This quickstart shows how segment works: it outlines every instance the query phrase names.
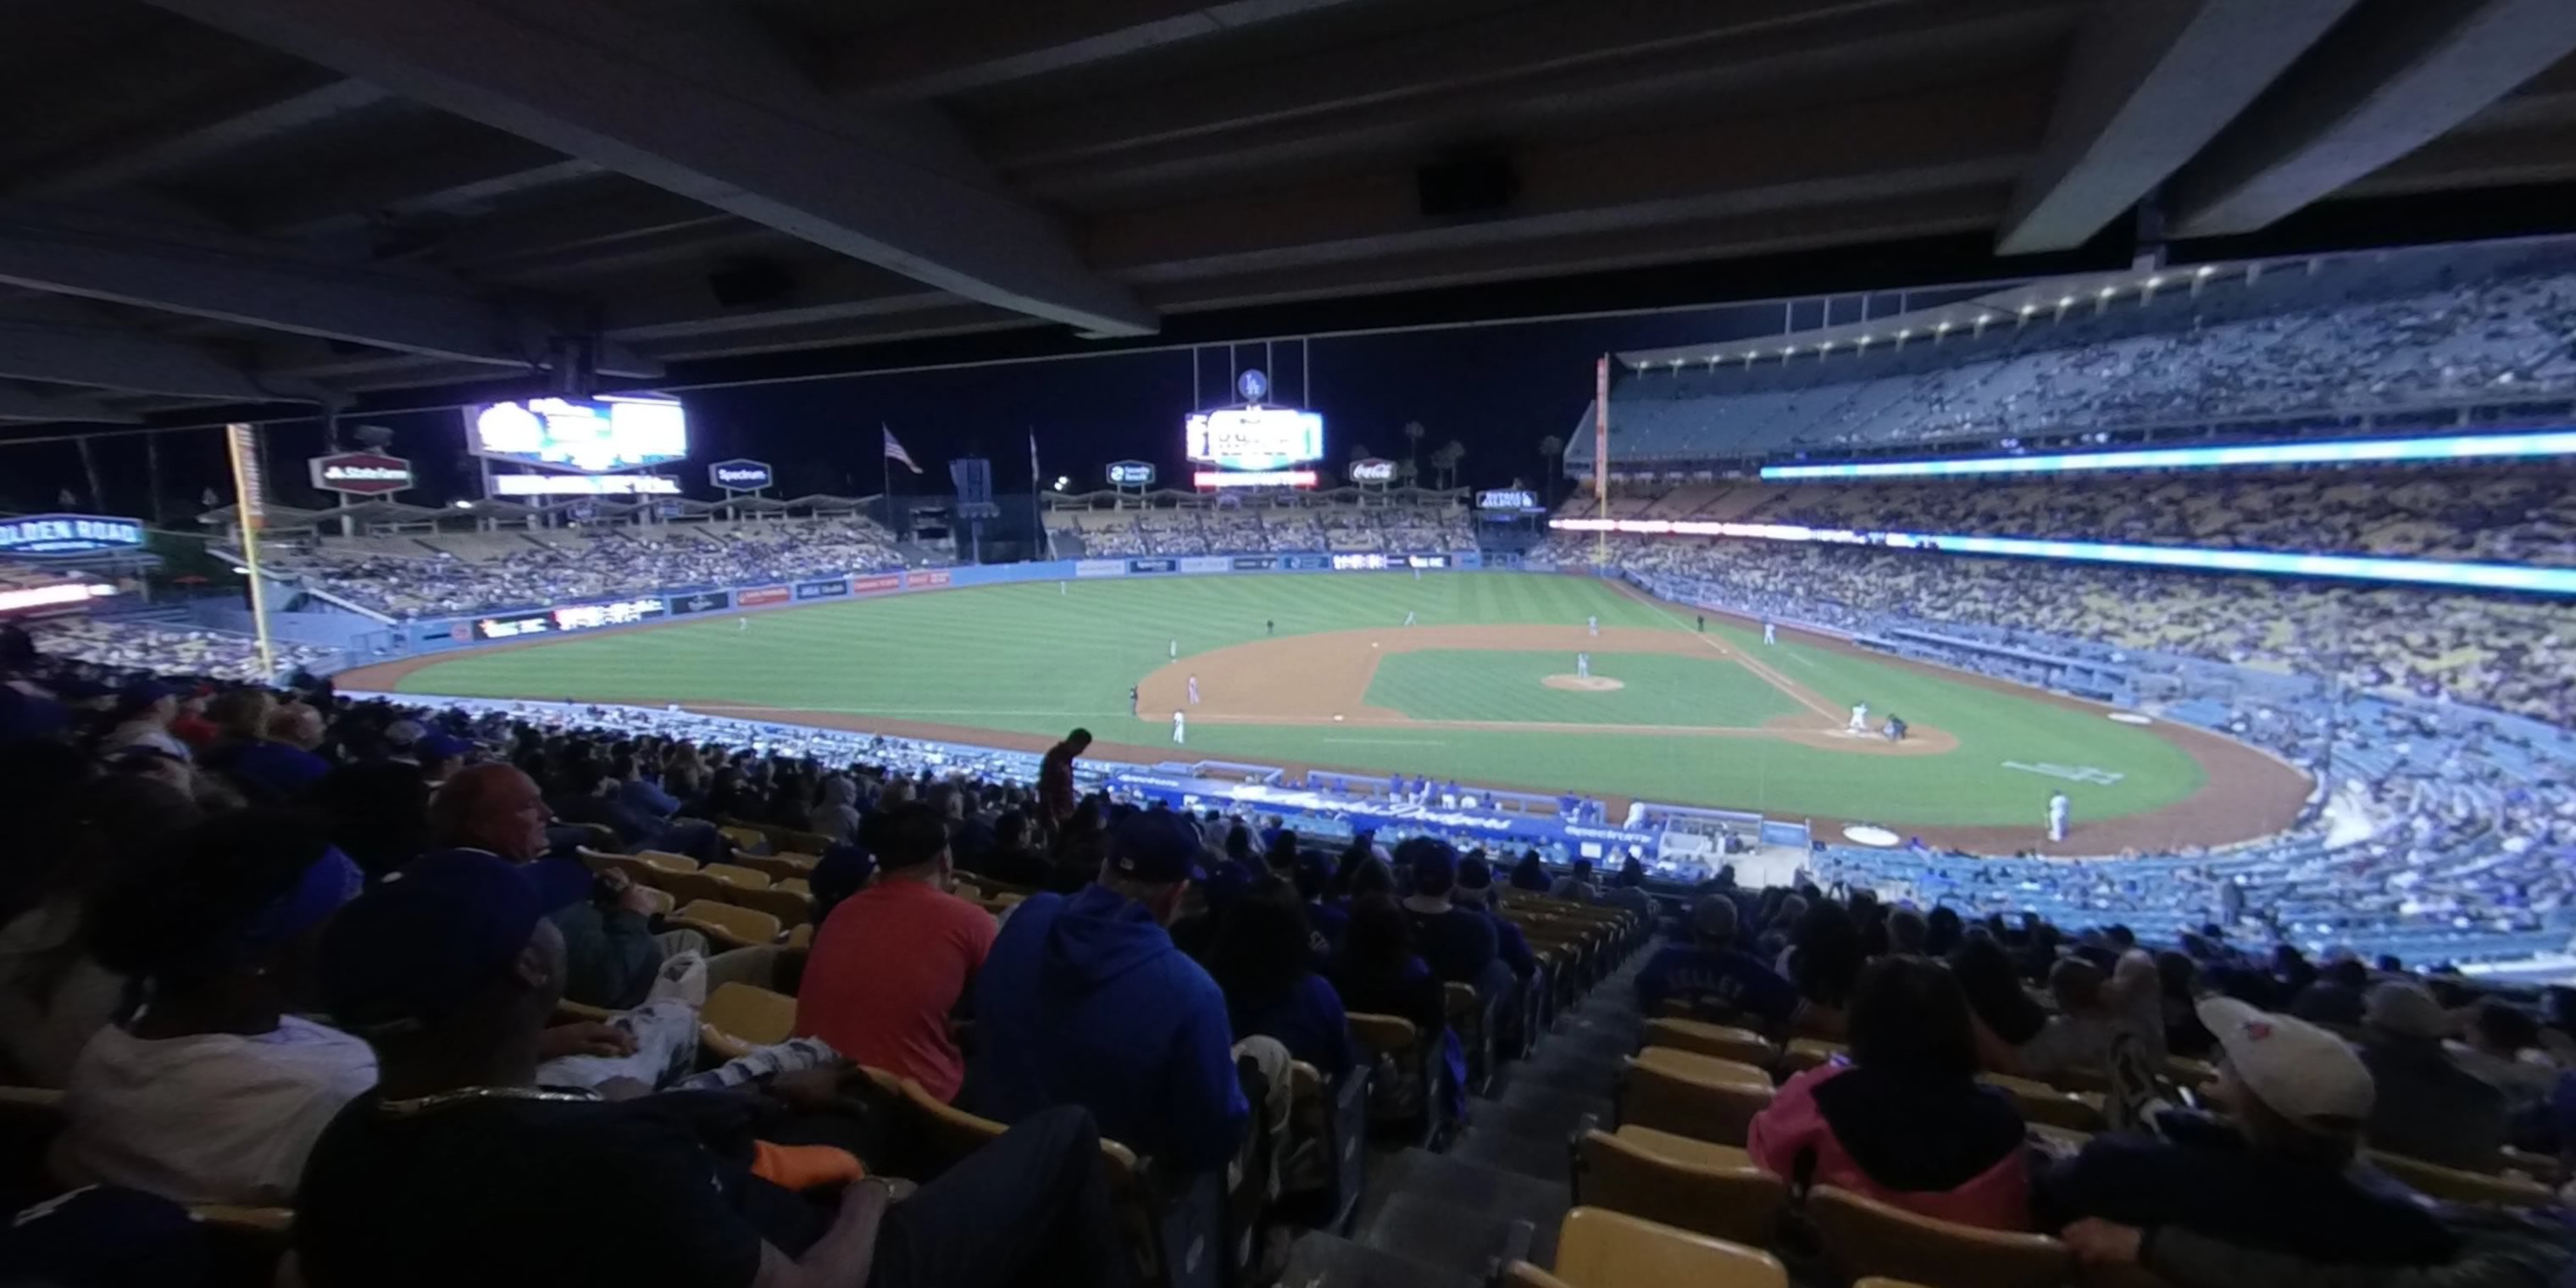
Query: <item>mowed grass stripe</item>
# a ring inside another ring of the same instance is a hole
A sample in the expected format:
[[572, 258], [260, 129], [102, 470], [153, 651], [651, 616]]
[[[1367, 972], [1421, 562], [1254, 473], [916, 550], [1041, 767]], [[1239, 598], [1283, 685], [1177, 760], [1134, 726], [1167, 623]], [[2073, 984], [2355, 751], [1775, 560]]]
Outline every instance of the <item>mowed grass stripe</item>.
[[[1397, 629], [1409, 610], [1427, 624], [1601, 624], [1689, 631], [1691, 622], [1588, 577], [1494, 572], [1411, 574], [1396, 572], [1028, 583], [827, 604], [751, 616], [747, 631], [729, 614], [642, 631], [566, 639], [523, 649], [457, 655], [412, 673], [405, 690], [475, 696], [690, 702], [830, 710], [1047, 735], [1081, 722], [1108, 740], [1153, 745], [1168, 741], [1168, 723], [1128, 717], [1127, 688], [1165, 662], [1175, 639], [1183, 657], [1261, 638], [1265, 618], [1284, 636], [1359, 628]], [[1328, 725], [1286, 728], [1212, 724], [1191, 729], [1191, 755], [1411, 773], [1650, 799], [1931, 825], [2034, 824], [2049, 790], [2065, 785], [2081, 819], [2110, 817], [2168, 806], [2200, 786], [2198, 766], [2163, 739], [2080, 711], [1788, 641], [1774, 649], [1729, 620], [1712, 620], [1707, 637], [1737, 647], [1844, 707], [1856, 700], [1958, 736], [1961, 750], [1945, 756], [1872, 758], [1769, 740], [1483, 732], [1427, 736], [1439, 747], [1356, 741]], [[1528, 719], [1519, 684], [1467, 685], [1440, 699], [1485, 720]], [[2071, 784], [2002, 767], [2006, 760], [2092, 766], [2125, 775], [2116, 785]], [[1701, 684], [1687, 679], [1635, 685], [1636, 691], [1684, 703]], [[1612, 675], [1628, 662], [1605, 654], [1595, 660]]]

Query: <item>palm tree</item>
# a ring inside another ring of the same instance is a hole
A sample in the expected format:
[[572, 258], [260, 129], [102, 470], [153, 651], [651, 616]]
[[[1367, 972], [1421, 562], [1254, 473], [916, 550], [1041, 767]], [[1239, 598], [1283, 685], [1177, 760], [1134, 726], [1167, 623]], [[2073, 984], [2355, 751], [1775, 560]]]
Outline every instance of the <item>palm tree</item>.
[[1552, 504], [1567, 442], [1560, 436], [1551, 434], [1539, 441], [1538, 449], [1542, 456], [1543, 479], [1546, 483], [1549, 495], [1548, 499]]
[[1418, 420], [1404, 425], [1402, 430], [1409, 443], [1409, 458], [1415, 466], [1418, 475], [1421, 449], [1420, 445], [1427, 433], [1426, 429]]
[[1435, 465], [1442, 470], [1444, 488], [1455, 488], [1457, 474], [1467, 450], [1463, 443], [1457, 440], [1451, 440], [1435, 452]]

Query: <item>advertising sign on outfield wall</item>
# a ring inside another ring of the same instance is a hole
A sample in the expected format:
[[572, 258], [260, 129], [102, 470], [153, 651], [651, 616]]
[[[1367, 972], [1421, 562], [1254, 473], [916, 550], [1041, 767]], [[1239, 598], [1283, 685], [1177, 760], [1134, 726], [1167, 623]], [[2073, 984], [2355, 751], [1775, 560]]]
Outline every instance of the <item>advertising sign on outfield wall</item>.
[[1277, 564], [1272, 558], [1265, 556], [1236, 556], [1231, 559], [1230, 567], [1232, 571], [1269, 571]]
[[1278, 557], [1277, 566], [1280, 570], [1295, 571], [1331, 570], [1335, 565], [1332, 557], [1324, 554], [1291, 554]]
[[916, 589], [948, 587], [952, 582], [952, 574], [947, 570], [928, 570], [905, 573], [904, 580], [906, 587]]
[[1196, 556], [1181, 558], [1178, 562], [1178, 571], [1187, 574], [1220, 573], [1234, 570], [1232, 561], [1226, 556]]
[[477, 638], [488, 640], [512, 639], [554, 633], [572, 632], [642, 622], [665, 616], [668, 607], [661, 597], [648, 597], [603, 603], [575, 605], [549, 610], [494, 615], [475, 619], [473, 629]]
[[731, 595], [724, 591], [705, 591], [669, 597], [668, 612], [675, 616], [717, 611], [730, 607], [733, 601]]
[[765, 606], [789, 602], [794, 598], [790, 587], [781, 585], [747, 589], [739, 591], [736, 597], [737, 604], [745, 608]]
[[1176, 560], [1169, 558], [1136, 558], [1127, 561], [1128, 571], [1137, 574], [1150, 574], [1169, 573], [1175, 571], [1177, 564]]
[[799, 582], [794, 585], [794, 598], [799, 601], [848, 596], [850, 584], [845, 577], [826, 580]]
[[877, 595], [898, 591], [903, 588], [903, 580], [900, 574], [880, 574], [852, 578], [849, 583], [850, 594], [861, 596]]
[[1075, 561], [1074, 574], [1077, 578], [1117, 577], [1126, 575], [1128, 568], [1126, 560], [1112, 559], [1086, 559]]

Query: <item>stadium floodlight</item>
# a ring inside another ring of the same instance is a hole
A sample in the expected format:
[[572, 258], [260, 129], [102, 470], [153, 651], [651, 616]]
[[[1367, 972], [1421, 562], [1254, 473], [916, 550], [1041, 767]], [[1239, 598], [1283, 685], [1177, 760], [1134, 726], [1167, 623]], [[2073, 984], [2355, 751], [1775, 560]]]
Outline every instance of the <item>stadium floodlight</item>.
[[2162, 286], [2165, 279], [2160, 275], [2150, 275], [2144, 282], [2145, 288], [2152, 289]]
[[2219, 269], [2213, 265], [2201, 265], [2195, 271], [2195, 276], [2204, 278], [2214, 275]]
[[2099, 298], [2106, 299], [2113, 298], [2118, 292], [2116, 286], [2103, 286], [2098, 293]]
[[2021, 316], [2028, 317], [2034, 314], [2038, 310], [2039, 305], [2035, 303], [2025, 303], [2019, 311]]
[[2071, 295], [2067, 295], [2060, 298], [2058, 302], [2058, 307], [2062, 309], [2070, 307], [2076, 302], [2075, 297]]
[[2219, 447], [2149, 448], [2118, 451], [1997, 457], [1873, 461], [1765, 466], [1759, 473], [1764, 480], [1841, 480], [1910, 477], [1941, 477], [2325, 464], [2362, 464], [2527, 459], [2576, 455], [2576, 429], [2476, 435], [2292, 442]]
[[2184, 570], [2362, 581], [2576, 596], [2576, 569], [2367, 556], [1939, 534], [1813, 528], [1800, 525], [1754, 524], [1717, 521], [1567, 518], [1550, 520], [1552, 530], [1656, 536], [1710, 536], [2084, 562], [2100, 562]]

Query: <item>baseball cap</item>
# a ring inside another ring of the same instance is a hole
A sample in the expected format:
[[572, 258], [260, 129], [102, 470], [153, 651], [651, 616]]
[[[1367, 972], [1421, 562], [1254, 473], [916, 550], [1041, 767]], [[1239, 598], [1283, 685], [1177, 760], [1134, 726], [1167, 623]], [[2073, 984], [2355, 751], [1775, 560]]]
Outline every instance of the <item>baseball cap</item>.
[[432, 763], [450, 758], [461, 758], [471, 753], [477, 744], [467, 739], [444, 733], [428, 733], [413, 740], [412, 745], [416, 758], [426, 763]]
[[395, 720], [386, 726], [383, 736], [386, 743], [399, 747], [409, 747], [421, 739], [426, 731], [422, 723], [415, 719], [406, 718]]
[[2449, 1017], [2429, 991], [2416, 984], [2391, 980], [2371, 988], [2365, 996], [2365, 1023], [2369, 1028], [2402, 1038], [2439, 1039], [2450, 1029]]
[[2355, 1052], [2337, 1035], [2304, 1021], [2264, 1012], [2233, 998], [2215, 997], [2199, 1001], [2195, 1011], [2202, 1024], [2219, 1040], [2229, 1066], [2243, 1086], [2277, 1115], [2310, 1130], [2331, 1135], [2355, 1130], [2369, 1117], [2376, 1094], [2372, 1076]]
[[1480, 851], [1458, 861], [1455, 883], [1460, 887], [1471, 890], [1484, 890], [1492, 885], [1492, 868], [1486, 857]]
[[1198, 863], [1205, 849], [1197, 828], [1184, 816], [1160, 809], [1132, 814], [1115, 825], [1107, 840], [1107, 869], [1121, 877], [1153, 884], [1205, 879]]
[[506, 861], [477, 852], [449, 851], [431, 855], [393, 875], [340, 910], [322, 937], [317, 971], [332, 1018], [343, 1028], [362, 1035], [396, 1032], [439, 1021], [464, 1004], [514, 962], [535, 933], [543, 911], [537, 889]]
[[1395, 850], [1395, 861], [1410, 867], [1412, 886], [1416, 892], [1432, 895], [1444, 894], [1455, 885], [1458, 859], [1455, 849], [1446, 842], [1430, 837], [1414, 837], [1401, 842]]
[[1734, 901], [1723, 894], [1711, 894], [1700, 899], [1693, 910], [1693, 926], [1696, 933], [1714, 938], [1730, 937], [1737, 931], [1740, 912]]

